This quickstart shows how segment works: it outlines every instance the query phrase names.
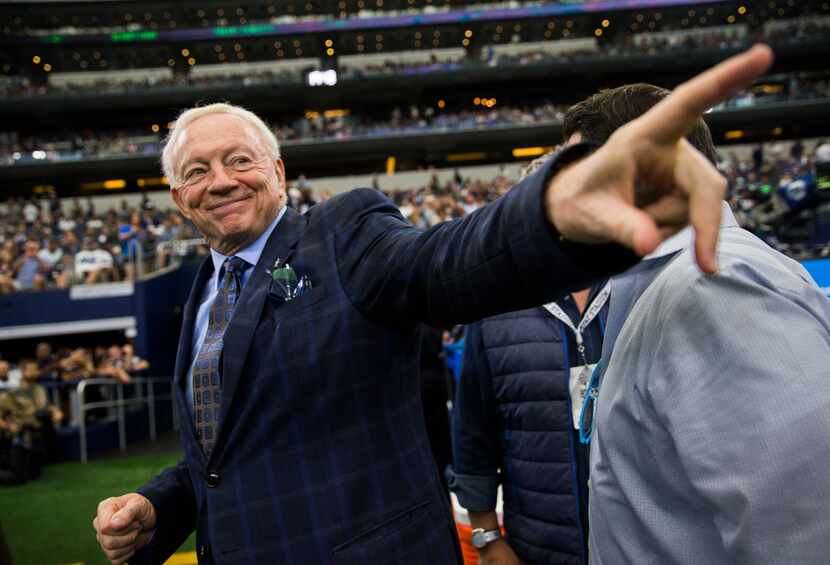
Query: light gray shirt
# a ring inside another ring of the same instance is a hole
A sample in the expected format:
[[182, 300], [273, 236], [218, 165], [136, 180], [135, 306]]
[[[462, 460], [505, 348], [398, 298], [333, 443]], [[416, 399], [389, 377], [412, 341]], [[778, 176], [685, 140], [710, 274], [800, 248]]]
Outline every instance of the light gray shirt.
[[[716, 276], [703, 276], [694, 262], [689, 233], [676, 236], [634, 270], [613, 280], [606, 346], [602, 354], [607, 366], [601, 379], [591, 449], [590, 544], [593, 565], [705, 565], [728, 564], [805, 565], [830, 563], [830, 303], [803, 268], [738, 227], [725, 205], [718, 256], [721, 272]], [[611, 328], [616, 314], [622, 329]]]

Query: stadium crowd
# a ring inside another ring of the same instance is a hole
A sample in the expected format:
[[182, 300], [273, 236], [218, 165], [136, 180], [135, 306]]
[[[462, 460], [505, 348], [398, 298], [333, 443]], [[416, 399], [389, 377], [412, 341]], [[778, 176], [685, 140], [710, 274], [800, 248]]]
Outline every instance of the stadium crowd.
[[[502, 125], [527, 125], [540, 122], [561, 121], [565, 107], [543, 100], [528, 106], [492, 106], [488, 108], [480, 104], [472, 109], [453, 112], [441, 112], [430, 106], [424, 107], [393, 108], [385, 118], [374, 118], [338, 113], [329, 116], [324, 112], [310, 112], [288, 123], [271, 125], [281, 142], [302, 142], [370, 137], [381, 137], [447, 130], [486, 128]], [[14, 132], [0, 133], [0, 165], [29, 162], [71, 160], [127, 155], [158, 155], [162, 143], [161, 134], [148, 135], [141, 131], [127, 131], [111, 133], [85, 131], [78, 134], [66, 134], [49, 137], [20, 137]]]
[[[156, 209], [146, 196], [141, 206], [132, 207], [123, 201], [120, 208], [98, 213], [91, 198], [84, 207], [76, 198], [68, 211], [63, 211], [58, 200], [54, 196], [38, 200], [11, 199], [0, 206], [0, 293], [67, 287], [71, 285], [135, 279], [137, 256], [145, 260], [144, 270], [151, 271], [165, 266], [170, 262], [171, 241], [199, 239], [192, 225], [176, 211]], [[792, 144], [774, 143], [759, 145], [752, 151], [751, 158], [742, 158], [728, 148], [722, 149], [721, 168], [729, 180], [731, 189], [730, 201], [742, 225], [781, 251], [800, 259], [826, 255], [830, 250], [824, 241], [815, 242], [793, 227], [812, 214], [827, 182], [826, 175], [820, 172], [826, 165], [816, 160], [822, 141], [808, 146], [797, 140]], [[414, 189], [390, 191], [388, 195], [399, 207], [402, 214], [416, 226], [427, 228], [441, 222], [462, 217], [504, 193], [517, 180], [501, 174], [491, 179], [467, 178], [456, 172], [454, 179], [441, 183], [435, 174], [429, 184]], [[289, 205], [302, 213], [329, 194], [315, 194], [308, 180], [301, 176], [288, 189]], [[417, 109], [400, 123], [414, 122]], [[202, 245], [193, 250], [198, 256], [207, 252]]]
[[[454, 111], [437, 109], [432, 106], [394, 107], [385, 117], [351, 114], [344, 112], [310, 112], [288, 123], [271, 123], [272, 127], [280, 142], [300, 143], [409, 135], [420, 133], [490, 128], [494, 127], [536, 125], [543, 122], [561, 122], [567, 106], [547, 100], [537, 100], [522, 105], [500, 104], [494, 99], [479, 99], [471, 108]], [[86, 131], [78, 133], [54, 134], [49, 138], [40, 136], [22, 137], [15, 132], [0, 133], [0, 165], [44, 161], [55, 161], [130, 155], [158, 155], [162, 142], [161, 133], [149, 134], [145, 131], [125, 131], [113, 132]], [[799, 73], [767, 77], [759, 86], [742, 92], [714, 109], [743, 108], [770, 103], [811, 99], [830, 98], [830, 79], [824, 74]]]
[[198, 237], [193, 228], [179, 213], [169, 210], [157, 210], [146, 196], [140, 207], [130, 207], [125, 200], [119, 208], [98, 213], [91, 198], [84, 208], [76, 198], [69, 210], [63, 210], [58, 199], [53, 195], [44, 199], [11, 199], [0, 205], [0, 286], [0, 294], [18, 291], [66, 288], [72, 285], [131, 280], [136, 277], [136, 263], [140, 258], [151, 269], [165, 267], [170, 259], [170, 242]]
[[[61, 348], [54, 352], [50, 342], [44, 341], [37, 344], [31, 355], [14, 362], [0, 358], [0, 484], [16, 484], [38, 477], [45, 463], [61, 458], [56, 432], [59, 427], [77, 422], [78, 415], [73, 413], [70, 391], [71, 386], [84, 379], [104, 378], [128, 384], [136, 377], [142, 376], [149, 368], [148, 362], [136, 355], [132, 343], [93, 347]], [[107, 391], [99, 389], [90, 392], [100, 400]], [[101, 417], [102, 410], [87, 413], [88, 418]]]

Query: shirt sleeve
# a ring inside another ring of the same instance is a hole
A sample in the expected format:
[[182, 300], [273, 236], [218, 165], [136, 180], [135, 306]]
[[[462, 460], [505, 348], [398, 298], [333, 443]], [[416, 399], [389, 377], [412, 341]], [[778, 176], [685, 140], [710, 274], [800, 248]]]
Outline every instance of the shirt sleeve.
[[485, 355], [481, 332], [481, 322], [467, 326], [462, 368], [452, 413], [453, 468], [449, 483], [459, 500], [460, 504], [469, 511], [482, 512], [495, 510], [499, 480], [498, 471], [502, 458], [497, 409], [492, 389], [491, 372]]
[[830, 458], [830, 303], [815, 287], [794, 276], [783, 276], [783, 282], [744, 265], [733, 265], [712, 278], [698, 274], [686, 288], [673, 288], [663, 303], [671, 305], [658, 315], [665, 324], [649, 346], [654, 351], [650, 384], [645, 393], [676, 448], [680, 463], [702, 503], [712, 512], [714, 524], [733, 563], [778, 565], [826, 563], [830, 550], [830, 482], [827, 474]]

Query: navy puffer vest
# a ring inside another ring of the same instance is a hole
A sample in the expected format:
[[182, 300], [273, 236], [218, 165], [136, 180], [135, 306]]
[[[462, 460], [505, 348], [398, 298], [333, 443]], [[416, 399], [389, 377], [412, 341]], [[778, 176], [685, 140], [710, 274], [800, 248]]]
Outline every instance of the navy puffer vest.
[[[493, 391], [498, 408], [503, 445], [502, 477], [504, 501], [504, 522], [510, 545], [524, 562], [535, 565], [586, 565], [588, 561], [581, 515], [586, 516], [587, 500], [580, 500], [577, 466], [578, 440], [573, 430], [568, 382], [570, 364], [577, 364], [576, 341], [573, 332], [542, 307], [489, 318], [481, 322], [481, 336], [487, 361], [491, 370]], [[606, 306], [585, 331], [588, 361], [594, 364], [599, 358]], [[585, 455], [583, 481], [587, 476], [587, 449]], [[581, 514], [580, 503], [585, 505]]]

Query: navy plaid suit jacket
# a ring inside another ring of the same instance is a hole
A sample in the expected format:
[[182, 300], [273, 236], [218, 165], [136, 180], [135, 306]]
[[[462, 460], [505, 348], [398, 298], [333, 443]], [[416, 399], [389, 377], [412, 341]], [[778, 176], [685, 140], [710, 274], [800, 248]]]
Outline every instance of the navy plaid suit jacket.
[[[633, 257], [619, 248], [563, 244], [546, 220], [541, 202], [552, 163], [493, 204], [461, 220], [420, 231], [406, 222], [393, 204], [376, 190], [357, 189], [318, 205], [302, 216], [289, 209], [276, 228], [240, 297], [224, 338], [222, 419], [211, 458], [203, 457], [188, 417], [181, 420], [184, 460], [139, 489], [156, 507], [157, 528], [150, 544], [137, 553], [131, 563], [161, 563], [196, 529], [200, 563], [439, 565], [457, 563], [461, 560], [452, 519], [430, 451], [419, 398], [417, 324], [422, 321], [438, 326], [469, 321], [546, 302], [630, 265]], [[198, 273], [185, 311], [175, 375], [175, 392], [181, 414], [188, 414], [185, 379], [192, 356], [190, 345], [199, 296], [213, 266], [208, 259]], [[268, 296], [269, 269], [278, 257], [289, 262], [298, 274], [310, 277], [314, 287], [289, 303], [279, 303]]]

